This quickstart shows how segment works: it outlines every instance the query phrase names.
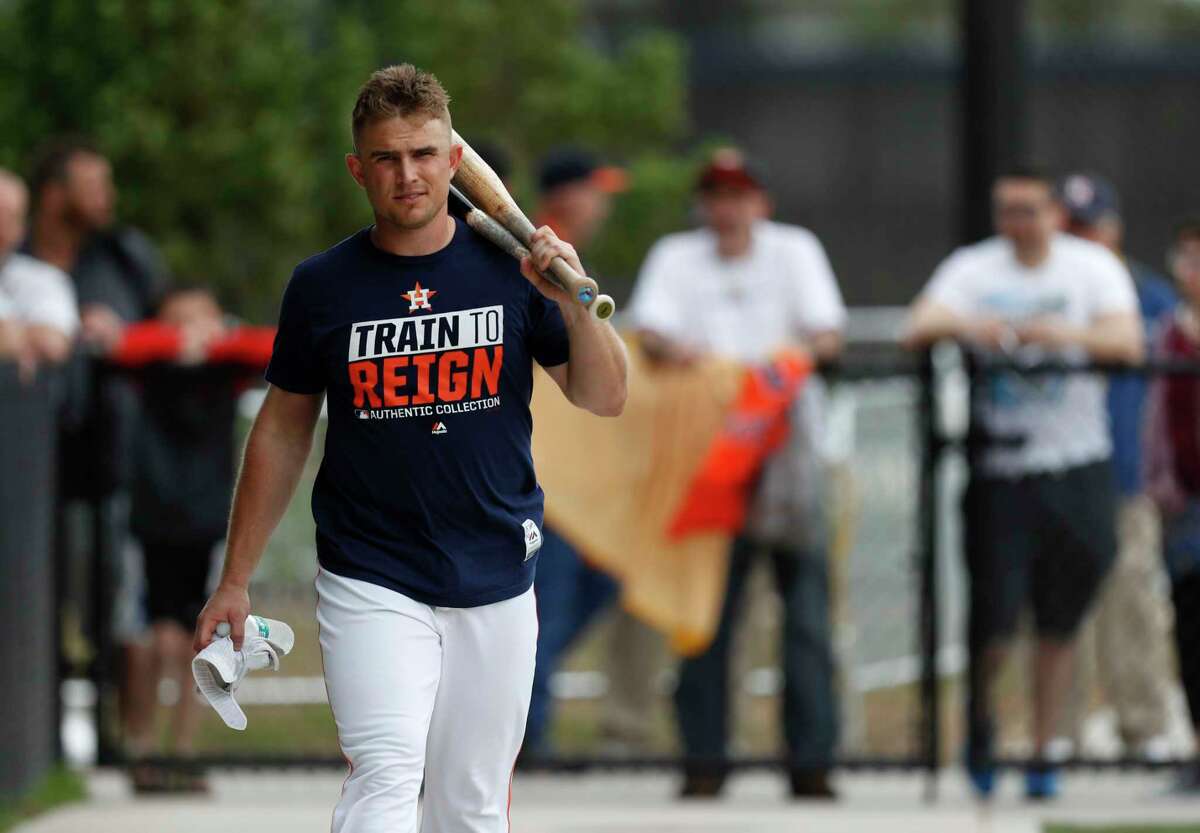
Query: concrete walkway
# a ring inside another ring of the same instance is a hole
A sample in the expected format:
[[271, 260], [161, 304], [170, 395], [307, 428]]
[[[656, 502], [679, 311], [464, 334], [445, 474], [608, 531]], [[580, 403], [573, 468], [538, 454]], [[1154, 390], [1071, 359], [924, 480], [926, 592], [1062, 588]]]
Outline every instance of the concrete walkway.
[[[962, 780], [949, 772], [940, 782], [940, 801], [931, 805], [921, 801], [922, 781], [909, 775], [845, 775], [839, 781], [844, 799], [835, 806], [796, 805], [783, 799], [781, 781], [761, 774], [736, 778], [726, 799], [717, 802], [679, 803], [672, 798], [676, 780], [668, 775], [519, 776], [514, 787], [511, 828], [518, 833], [781, 833], [854, 833], [868, 831], [939, 833], [1039, 833], [1045, 820], [1090, 824], [1145, 823], [1195, 824], [1200, 832], [1200, 801], [1186, 802], [1162, 797], [1163, 776], [1080, 774], [1068, 780], [1063, 799], [1049, 808], [1033, 808], [1019, 800], [1017, 778], [1010, 777], [992, 807], [982, 811], [970, 801]], [[91, 801], [40, 818], [17, 828], [17, 833], [211, 833], [215, 830], [237, 830], [258, 833], [328, 833], [331, 810], [342, 780], [331, 773], [214, 773], [212, 795], [203, 799], [133, 799], [122, 775], [98, 772], [90, 777]]]

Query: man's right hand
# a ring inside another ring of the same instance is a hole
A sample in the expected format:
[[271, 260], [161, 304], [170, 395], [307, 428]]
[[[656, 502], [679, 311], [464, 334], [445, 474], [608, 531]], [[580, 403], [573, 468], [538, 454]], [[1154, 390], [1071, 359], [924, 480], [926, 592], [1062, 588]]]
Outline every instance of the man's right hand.
[[229, 622], [235, 650], [241, 650], [244, 636], [245, 622], [251, 611], [250, 602], [247, 588], [230, 584], [221, 584], [207, 603], [198, 618], [193, 645], [194, 652], [198, 653], [212, 643], [216, 627], [222, 622]]
[[965, 334], [967, 340], [977, 346], [992, 350], [1010, 353], [1020, 346], [1020, 341], [1017, 333], [1009, 323], [994, 318], [980, 318], [971, 321]]
[[120, 340], [125, 324], [121, 317], [111, 308], [106, 305], [98, 303], [90, 303], [82, 306], [80, 312], [80, 333], [83, 341], [97, 346], [104, 353], [109, 353], [115, 348]]

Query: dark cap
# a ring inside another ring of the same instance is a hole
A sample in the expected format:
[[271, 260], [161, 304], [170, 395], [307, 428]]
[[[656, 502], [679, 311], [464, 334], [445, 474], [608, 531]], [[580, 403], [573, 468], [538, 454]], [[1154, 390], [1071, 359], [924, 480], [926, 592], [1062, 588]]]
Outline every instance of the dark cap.
[[764, 190], [764, 181], [761, 175], [740, 150], [730, 147], [723, 147], [714, 151], [708, 162], [701, 171], [696, 186], [699, 191], [706, 191], [721, 187], [750, 190]]
[[501, 180], [507, 181], [511, 173], [512, 167], [510, 156], [503, 146], [494, 141], [485, 138], [472, 141], [472, 146], [476, 152], [493, 170]]
[[578, 182], [588, 182], [603, 192], [613, 194], [625, 191], [628, 186], [628, 177], [626, 171], [620, 167], [602, 165], [594, 155], [584, 150], [576, 148], [558, 148], [548, 153], [541, 163], [538, 179], [539, 191], [545, 193], [559, 187]]
[[1102, 177], [1092, 174], [1076, 173], [1063, 178], [1058, 187], [1059, 198], [1067, 212], [1072, 223], [1088, 226], [1096, 224], [1107, 216], [1119, 216], [1120, 210], [1118, 193], [1112, 183]]

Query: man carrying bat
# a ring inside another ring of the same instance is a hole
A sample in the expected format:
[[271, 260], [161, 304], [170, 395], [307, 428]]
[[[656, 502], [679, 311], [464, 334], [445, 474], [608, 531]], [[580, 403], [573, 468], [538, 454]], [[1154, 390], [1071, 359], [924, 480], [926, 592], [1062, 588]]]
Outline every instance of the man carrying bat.
[[447, 196], [465, 149], [452, 139], [448, 96], [434, 76], [405, 64], [376, 71], [360, 91], [353, 113], [354, 148], [346, 163], [374, 209], [375, 224], [298, 266], [284, 294], [273, 358], [267, 371], [268, 395], [249, 438], [234, 500], [223, 579], [198, 620], [195, 649], [206, 647], [220, 622], [228, 622], [240, 647], [251, 574], [296, 485], [309, 450], [323, 397], [329, 401], [324, 459], [312, 495], [319, 562], [317, 611], [326, 682], [342, 748], [352, 768], [333, 818], [333, 833], [374, 833], [416, 830], [418, 791], [425, 780], [423, 833], [499, 833], [508, 829], [509, 786], [530, 699], [537, 625], [532, 582], [541, 537], [542, 499], [530, 456], [532, 363], [539, 362], [574, 404], [600, 415], [618, 415], [625, 399], [625, 354], [616, 333], [541, 275], [557, 256], [583, 274], [574, 249], [543, 227], [532, 236], [529, 256], [518, 264], [447, 213]]

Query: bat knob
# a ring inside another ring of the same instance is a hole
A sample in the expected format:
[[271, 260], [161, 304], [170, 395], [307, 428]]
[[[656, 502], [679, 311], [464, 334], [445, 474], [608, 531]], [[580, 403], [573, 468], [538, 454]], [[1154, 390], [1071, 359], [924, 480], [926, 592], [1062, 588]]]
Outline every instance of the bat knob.
[[229, 622], [219, 622], [216, 628], [216, 635], [219, 637], [228, 637], [231, 632], [231, 628]]
[[577, 296], [580, 303], [586, 306], [590, 305], [595, 297], [595, 292], [590, 286], [583, 286], [578, 289]]
[[593, 316], [599, 320], [606, 320], [612, 317], [616, 309], [614, 300], [609, 295], [601, 294], [596, 298], [594, 303], [590, 307], [590, 311]]

